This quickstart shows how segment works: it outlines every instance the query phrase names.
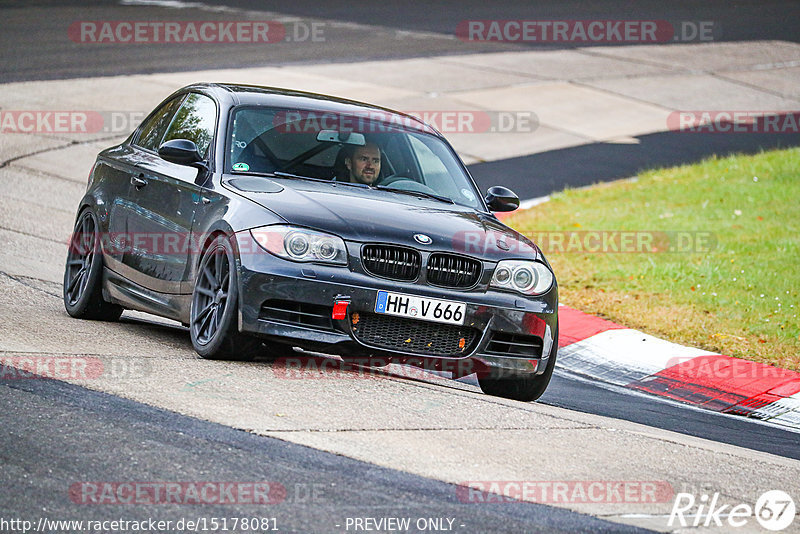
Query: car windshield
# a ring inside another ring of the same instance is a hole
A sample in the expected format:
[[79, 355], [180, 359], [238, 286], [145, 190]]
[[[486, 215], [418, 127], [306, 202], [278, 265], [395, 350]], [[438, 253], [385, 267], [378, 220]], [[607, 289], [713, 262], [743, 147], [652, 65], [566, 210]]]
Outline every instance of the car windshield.
[[412, 193], [405, 198], [427, 198], [484, 210], [477, 191], [450, 147], [438, 137], [424, 131], [410, 118], [407, 125], [399, 122], [398, 115], [371, 111], [362, 115], [343, 115], [338, 113], [261, 107], [240, 107], [235, 110], [230, 128], [229, 151], [226, 172], [264, 174], [335, 181], [383, 190]]

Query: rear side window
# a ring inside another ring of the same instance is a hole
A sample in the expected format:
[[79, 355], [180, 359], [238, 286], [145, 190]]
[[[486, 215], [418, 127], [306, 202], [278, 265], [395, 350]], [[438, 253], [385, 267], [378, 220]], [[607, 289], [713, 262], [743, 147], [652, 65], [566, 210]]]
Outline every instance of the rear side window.
[[154, 113], [143, 125], [138, 140], [136, 144], [142, 147], [153, 151], [157, 151], [163, 137], [175, 113], [183, 100], [183, 96], [174, 99], [165, 104]]
[[201, 155], [205, 156], [214, 134], [216, 122], [216, 105], [211, 98], [197, 93], [193, 93], [187, 96], [171, 123], [164, 138], [164, 142], [175, 139], [187, 139], [192, 141], [196, 144]]

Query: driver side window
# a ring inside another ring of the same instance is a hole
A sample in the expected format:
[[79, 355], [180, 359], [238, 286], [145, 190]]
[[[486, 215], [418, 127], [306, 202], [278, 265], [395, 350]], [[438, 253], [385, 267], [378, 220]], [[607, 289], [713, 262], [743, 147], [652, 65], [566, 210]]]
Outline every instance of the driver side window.
[[139, 137], [136, 144], [141, 147], [156, 152], [173, 117], [183, 99], [183, 95], [170, 101], [157, 110], [142, 126]]
[[187, 139], [193, 141], [197, 146], [199, 152], [204, 158], [213, 138], [216, 122], [216, 106], [213, 100], [207, 96], [196, 93], [191, 93], [186, 98], [178, 111], [175, 115], [164, 137], [163, 142], [175, 139]]

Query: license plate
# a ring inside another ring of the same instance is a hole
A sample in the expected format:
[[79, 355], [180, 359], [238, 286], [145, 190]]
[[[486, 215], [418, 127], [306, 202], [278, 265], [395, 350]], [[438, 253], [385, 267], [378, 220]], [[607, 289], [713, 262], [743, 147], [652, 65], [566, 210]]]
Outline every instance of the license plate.
[[379, 291], [377, 297], [375, 308], [375, 312], [402, 317], [451, 324], [461, 325], [465, 322], [466, 304], [462, 303], [383, 291]]

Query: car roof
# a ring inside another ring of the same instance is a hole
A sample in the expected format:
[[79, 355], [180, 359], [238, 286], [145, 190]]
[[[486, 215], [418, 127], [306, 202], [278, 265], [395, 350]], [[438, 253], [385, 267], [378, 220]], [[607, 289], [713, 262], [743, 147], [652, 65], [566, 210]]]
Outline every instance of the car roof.
[[256, 105], [282, 108], [296, 108], [313, 111], [347, 114], [363, 114], [371, 112], [379, 112], [379, 120], [386, 122], [394, 122], [427, 133], [442, 137], [436, 129], [414, 116], [372, 104], [316, 93], [272, 87], [241, 84], [219, 83], [196, 83], [183, 88], [177, 92], [198, 90], [212, 94], [222, 103], [226, 103], [230, 106], [247, 105]]

